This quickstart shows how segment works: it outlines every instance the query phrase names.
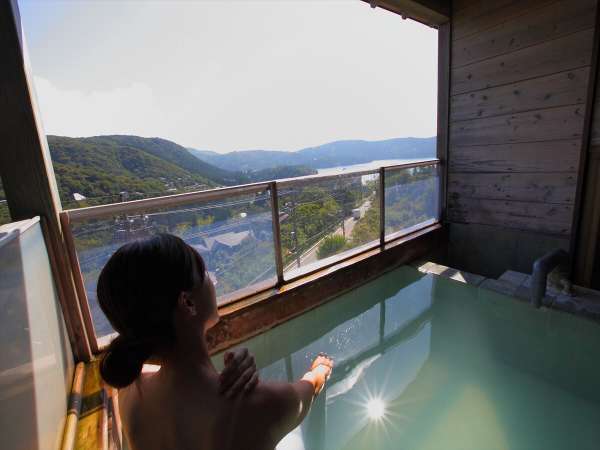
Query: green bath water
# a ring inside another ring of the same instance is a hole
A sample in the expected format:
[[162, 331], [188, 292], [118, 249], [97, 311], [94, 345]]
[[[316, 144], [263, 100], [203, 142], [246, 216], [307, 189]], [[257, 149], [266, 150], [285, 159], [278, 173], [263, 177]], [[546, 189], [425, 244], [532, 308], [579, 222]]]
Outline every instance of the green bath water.
[[255, 354], [263, 380], [295, 380], [303, 375], [318, 352], [324, 351], [335, 358], [336, 367], [326, 389], [317, 400], [306, 420], [279, 444], [278, 450], [493, 450], [498, 449], [531, 450], [600, 449], [600, 326], [586, 320], [544, 309], [536, 310], [526, 304], [496, 293], [402, 267], [297, 318], [247, 341], [245, 345]]

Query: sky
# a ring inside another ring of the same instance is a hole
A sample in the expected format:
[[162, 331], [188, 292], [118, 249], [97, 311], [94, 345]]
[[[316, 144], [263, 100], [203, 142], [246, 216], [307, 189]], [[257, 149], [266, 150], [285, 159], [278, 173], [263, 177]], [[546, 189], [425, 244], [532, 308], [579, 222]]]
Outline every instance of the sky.
[[295, 150], [343, 139], [378, 140], [399, 137], [427, 137], [436, 135], [437, 75], [437, 31], [359, 0], [222, 0], [152, 1], [66, 0], [18, 0], [42, 123], [46, 133], [68, 136], [88, 136], [106, 134], [127, 134], [168, 139], [188, 147], [221, 152], [252, 149]]

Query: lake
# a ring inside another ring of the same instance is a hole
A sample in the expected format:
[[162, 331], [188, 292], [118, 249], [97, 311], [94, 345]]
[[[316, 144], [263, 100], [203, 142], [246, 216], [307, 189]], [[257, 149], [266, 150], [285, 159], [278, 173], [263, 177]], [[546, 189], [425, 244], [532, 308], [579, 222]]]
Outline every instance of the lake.
[[327, 168], [317, 169], [318, 174], [331, 175], [339, 174], [347, 172], [368, 170], [372, 169], [373, 170], [377, 169], [383, 166], [396, 165], [414, 162], [422, 160], [423, 159], [418, 158], [416, 159], [399, 159], [381, 160], [377, 160], [366, 163], [342, 166], [333, 167]]

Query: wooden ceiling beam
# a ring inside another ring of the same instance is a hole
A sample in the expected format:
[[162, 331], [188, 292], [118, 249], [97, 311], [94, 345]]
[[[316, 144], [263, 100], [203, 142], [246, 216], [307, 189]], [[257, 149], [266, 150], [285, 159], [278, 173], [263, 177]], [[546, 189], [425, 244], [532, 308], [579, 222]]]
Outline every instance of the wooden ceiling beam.
[[378, 7], [382, 8], [400, 15], [406, 18], [410, 18], [429, 26], [437, 28], [446, 23], [450, 20], [451, 13], [450, 0], [362, 0], [370, 4], [373, 8]]

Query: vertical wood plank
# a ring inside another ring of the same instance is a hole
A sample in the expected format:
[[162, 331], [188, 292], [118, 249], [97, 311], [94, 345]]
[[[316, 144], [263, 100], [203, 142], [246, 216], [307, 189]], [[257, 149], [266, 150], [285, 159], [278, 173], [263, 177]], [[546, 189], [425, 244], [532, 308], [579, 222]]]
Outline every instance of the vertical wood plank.
[[[600, 254], [596, 253], [594, 244], [598, 238], [598, 215], [600, 215], [600, 197], [597, 191], [598, 185], [599, 167], [596, 160], [594, 164], [588, 164], [589, 155], [591, 151], [593, 115], [600, 113], [594, 107], [599, 91], [597, 87], [599, 74], [600, 32], [600, 6], [596, 12], [593, 54], [589, 85], [590, 85], [585, 117], [585, 122], [582, 140], [575, 206], [575, 212], [572, 225], [573, 234], [570, 241], [571, 267], [571, 274], [578, 282], [591, 286], [594, 265], [600, 258]], [[594, 250], [589, 252], [590, 247]]]
[[438, 96], [437, 133], [436, 148], [437, 158], [441, 161], [440, 168], [440, 198], [441, 202], [440, 207], [441, 210], [440, 221], [443, 222], [446, 216], [447, 194], [448, 155], [449, 137], [450, 92], [451, 41], [451, 23], [449, 22], [439, 27], [438, 33]]
[[83, 278], [81, 271], [78, 257], [72, 233], [68, 212], [62, 212], [60, 215], [60, 221], [63, 232], [64, 239], [70, 263], [70, 267], [79, 301], [80, 310], [83, 318], [83, 322], [86, 332], [89, 337], [90, 346], [93, 353], [97, 353], [99, 349], [93, 322]]
[[4, 146], [0, 154], [0, 172], [12, 220], [27, 219], [36, 216], [41, 216], [46, 229], [45, 236], [54, 274], [54, 279], [62, 308], [71, 344], [77, 360], [90, 360], [91, 351], [78, 306], [75, 289], [70, 275], [68, 258], [65, 249], [58, 217], [61, 207], [46, 138], [40, 125], [39, 115], [31, 87], [31, 80], [22, 45], [22, 28], [16, 0], [0, 2], [0, 96], [0, 138]]
[[281, 242], [281, 235], [280, 224], [279, 209], [277, 183], [274, 180], [270, 185], [269, 189], [271, 198], [272, 226], [276, 268], [277, 280], [278, 285], [282, 285], [284, 281], [284, 272], [282, 251]]

